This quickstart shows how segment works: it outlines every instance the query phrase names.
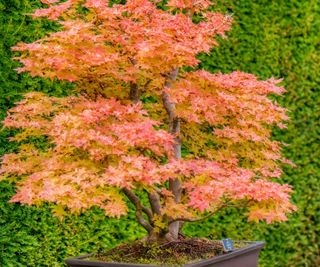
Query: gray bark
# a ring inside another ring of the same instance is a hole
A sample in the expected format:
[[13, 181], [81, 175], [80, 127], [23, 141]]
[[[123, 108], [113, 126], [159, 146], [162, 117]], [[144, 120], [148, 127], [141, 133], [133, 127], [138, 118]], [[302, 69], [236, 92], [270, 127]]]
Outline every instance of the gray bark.
[[[129, 190], [124, 189], [124, 192], [130, 200], [135, 205], [136, 209], [136, 216], [138, 221], [149, 233], [149, 234], [153, 233], [152, 218], [152, 214], [156, 214], [161, 215], [161, 207], [159, 194], [157, 192], [153, 193], [148, 193], [148, 195], [151, 206], [152, 211], [150, 211], [145, 207], [141, 203], [139, 199]], [[180, 119], [176, 116], [175, 111], [175, 106], [173, 102], [171, 102], [170, 97], [167, 93], [163, 92], [162, 97], [163, 104], [166, 111], [168, 115], [169, 121], [169, 132], [175, 135], [174, 155], [177, 159], [181, 158], [181, 151], [180, 128]], [[181, 184], [180, 180], [176, 179], [169, 179], [169, 188], [172, 192], [177, 203], [181, 202]], [[174, 240], [178, 239], [181, 222], [177, 221], [172, 221], [169, 225], [169, 232], [165, 238], [169, 240]], [[129, 96], [133, 103], [139, 103], [139, 89], [136, 83], [130, 83], [130, 94]], [[174, 68], [169, 74], [165, 82], [165, 87], [170, 87], [173, 81], [177, 78], [179, 70]], [[141, 215], [143, 211], [149, 217], [149, 222]], [[135, 60], [131, 62], [135, 65]]]
[[[139, 223], [150, 233], [152, 232], [154, 228], [153, 227], [151, 223], [152, 221], [152, 211], [148, 208], [143, 205], [142, 204], [140, 200], [133, 192], [126, 188], [121, 189], [128, 198], [135, 206], [136, 210], [136, 216]], [[143, 212], [148, 216], [149, 222], [143, 217]]]
[[[157, 214], [160, 215], [161, 213], [161, 209], [160, 198], [157, 192], [152, 193], [148, 192], [148, 195], [151, 207], [152, 210], [149, 209], [142, 205], [140, 200], [139, 199], [133, 192], [127, 189], [123, 189], [124, 192], [131, 202], [135, 205], [136, 209], [136, 216], [138, 221], [149, 233], [153, 232], [153, 214]], [[139, 89], [137, 84], [132, 82], [130, 84], [130, 91], [129, 96], [131, 101], [136, 104], [140, 101], [139, 98]], [[149, 222], [144, 219], [142, 215], [142, 211], [143, 212], [148, 216]], [[132, 60], [133, 64], [136, 62]]]
[[[165, 108], [168, 115], [169, 121], [169, 130], [175, 137], [174, 151], [174, 155], [177, 159], [181, 158], [181, 151], [180, 128], [180, 118], [176, 116], [175, 111], [175, 103], [171, 102], [170, 97], [167, 93], [163, 92], [162, 97], [163, 104]], [[169, 179], [169, 188], [172, 192], [174, 196], [176, 203], [179, 203], [181, 200], [181, 191], [182, 193], [181, 183], [179, 179]], [[180, 221], [175, 221], [169, 224], [169, 232], [173, 239], [178, 239], [180, 227]], [[168, 76], [165, 83], [165, 87], [170, 87], [172, 83], [177, 77], [179, 69], [174, 69]]]
[[148, 196], [151, 207], [153, 214], [161, 215], [161, 209], [160, 198], [157, 192], [153, 193], [148, 192]]
[[130, 100], [132, 100], [133, 103], [136, 104], [139, 102], [139, 92], [138, 87], [136, 83], [131, 82], [130, 85], [130, 90], [129, 94]]

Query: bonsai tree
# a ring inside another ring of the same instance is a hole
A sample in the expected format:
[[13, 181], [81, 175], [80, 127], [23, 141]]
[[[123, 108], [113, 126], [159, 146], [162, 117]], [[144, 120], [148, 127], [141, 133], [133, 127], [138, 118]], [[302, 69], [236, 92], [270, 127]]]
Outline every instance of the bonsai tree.
[[[281, 157], [281, 143], [270, 138], [274, 124], [285, 129], [286, 110], [267, 97], [271, 94], [281, 95], [286, 90], [277, 84], [281, 81], [272, 78], [262, 81], [253, 75], [237, 71], [228, 74], [212, 73], [199, 69], [197, 55], [201, 53], [208, 53], [217, 44], [216, 35], [223, 36], [231, 27], [231, 17], [210, 11], [208, 0], [171, 0], [167, 4], [146, 0], [129, 0], [124, 4], [111, 4], [104, 0], [42, 0], [46, 7], [37, 10], [31, 15], [36, 18], [41, 17], [54, 21], [60, 25], [60, 30], [32, 43], [19, 43], [12, 50], [20, 52], [18, 59], [23, 65], [17, 72], [28, 72], [33, 76], [70, 81], [75, 84], [76, 92], [70, 96], [61, 98], [53, 97], [37, 92], [28, 93], [15, 107], [9, 110], [7, 118], [3, 121], [4, 127], [20, 129], [12, 139], [21, 143], [18, 153], [6, 154], [2, 159], [1, 173], [5, 176], [18, 176], [17, 192], [10, 201], [29, 205], [52, 201], [70, 212], [79, 213], [96, 206], [104, 210], [106, 215], [119, 218], [128, 212], [128, 200], [134, 204], [137, 222], [148, 231], [147, 239], [150, 243], [177, 240], [183, 223], [201, 220], [227, 207], [246, 207], [248, 219], [255, 221], [264, 220], [268, 223], [287, 220], [286, 215], [296, 209], [290, 202], [290, 186], [275, 181], [282, 174], [281, 165], [291, 162]], [[31, 140], [43, 136], [49, 145], [44, 148], [36, 146]]]

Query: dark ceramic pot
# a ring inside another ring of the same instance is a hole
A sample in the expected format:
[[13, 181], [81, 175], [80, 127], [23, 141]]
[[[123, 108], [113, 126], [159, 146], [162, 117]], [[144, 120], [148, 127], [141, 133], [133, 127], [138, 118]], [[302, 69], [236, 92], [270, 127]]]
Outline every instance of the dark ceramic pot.
[[[258, 267], [258, 259], [260, 250], [264, 247], [264, 242], [250, 242], [248, 246], [238, 249], [236, 249], [232, 252], [219, 256], [204, 260], [199, 261], [184, 265], [184, 267]], [[73, 258], [70, 258], [65, 261], [68, 266], [73, 267], [159, 267], [159, 266], [143, 264], [114, 263], [103, 262], [87, 260], [92, 254], [87, 254], [89, 255], [85, 255]]]

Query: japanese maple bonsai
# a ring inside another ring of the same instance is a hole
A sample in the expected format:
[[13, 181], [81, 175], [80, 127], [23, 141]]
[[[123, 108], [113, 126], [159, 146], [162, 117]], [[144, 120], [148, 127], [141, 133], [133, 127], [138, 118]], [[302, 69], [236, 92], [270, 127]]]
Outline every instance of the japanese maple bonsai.
[[[207, 53], [217, 44], [215, 37], [224, 34], [231, 26], [231, 17], [209, 11], [210, 2], [206, 0], [171, 0], [167, 4], [145, 0], [129, 0], [124, 4], [110, 4], [105, 0], [41, 0], [47, 6], [34, 12], [32, 17], [44, 17], [61, 24], [60, 30], [30, 44], [20, 43], [12, 49], [21, 53], [18, 59], [24, 64], [17, 70], [37, 76], [74, 82], [78, 93], [64, 98], [51, 97], [39, 92], [27, 93], [24, 100], [10, 110], [3, 123], [5, 127], [21, 129], [12, 140], [22, 142], [18, 153], [7, 154], [3, 157], [1, 172], [7, 176], [18, 176], [17, 192], [11, 201], [30, 205], [48, 201], [75, 213], [82, 212], [94, 206], [99, 207], [105, 211], [106, 216], [119, 218], [127, 213], [127, 200], [134, 204], [137, 222], [149, 233], [144, 240], [150, 244], [161, 244], [178, 240], [182, 224], [207, 218], [225, 207], [246, 207], [249, 220], [284, 221], [287, 214], [296, 208], [289, 200], [290, 186], [273, 181], [282, 174], [281, 164], [291, 162], [281, 157], [281, 142], [270, 140], [273, 125], [284, 128], [283, 122], [287, 120], [286, 110], [267, 97], [271, 94], [281, 95], [285, 90], [277, 85], [280, 81], [275, 79], [259, 80], [253, 75], [237, 71], [229, 74], [212, 74], [198, 68], [198, 53]], [[32, 137], [45, 136], [51, 145], [44, 149], [40, 149], [28, 141]], [[186, 152], [182, 157], [181, 146], [186, 147]], [[110, 266], [106, 265], [80, 265], [73, 266]], [[145, 194], [149, 202], [140, 199]]]

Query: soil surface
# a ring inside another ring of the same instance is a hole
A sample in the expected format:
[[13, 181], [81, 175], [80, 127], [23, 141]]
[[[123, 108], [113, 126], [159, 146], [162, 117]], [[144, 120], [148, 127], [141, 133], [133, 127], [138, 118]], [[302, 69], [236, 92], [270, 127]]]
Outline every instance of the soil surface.
[[96, 254], [89, 259], [91, 260], [95, 260], [107, 262], [133, 263], [138, 264], [146, 264], [172, 266], [180, 266], [189, 263], [224, 254], [223, 247], [220, 241], [214, 241], [202, 238], [181, 238], [180, 240], [166, 243], [159, 245], [152, 245], [139, 241], [128, 244], [123, 244], [103, 253]]

